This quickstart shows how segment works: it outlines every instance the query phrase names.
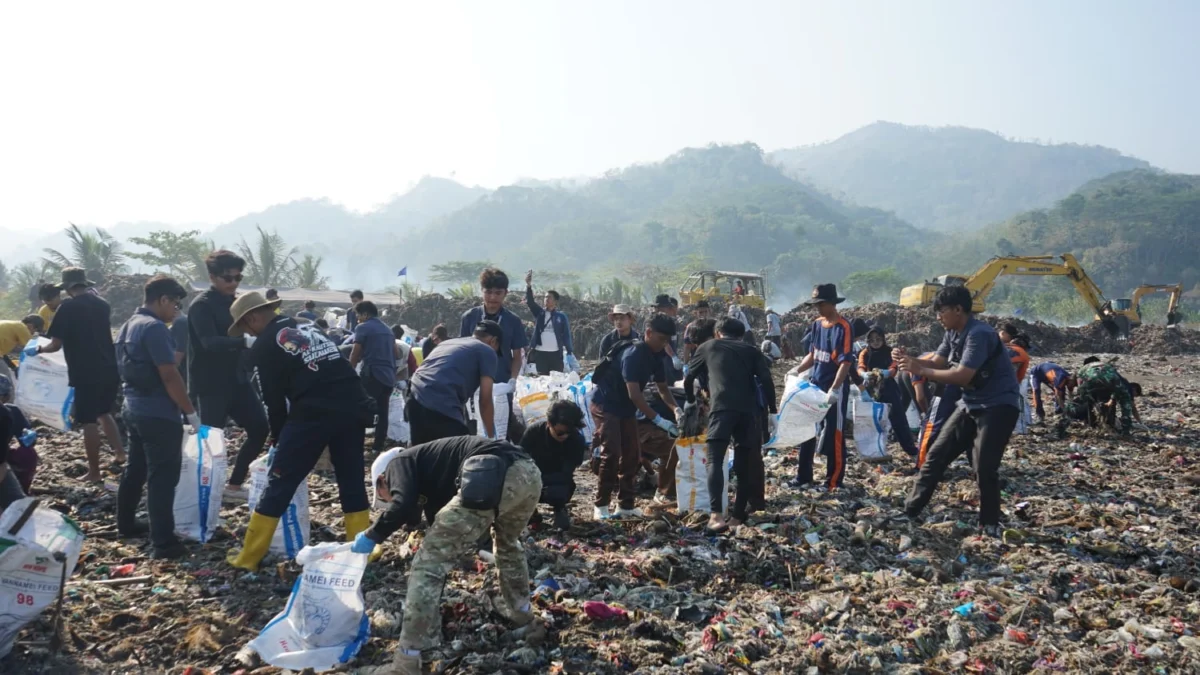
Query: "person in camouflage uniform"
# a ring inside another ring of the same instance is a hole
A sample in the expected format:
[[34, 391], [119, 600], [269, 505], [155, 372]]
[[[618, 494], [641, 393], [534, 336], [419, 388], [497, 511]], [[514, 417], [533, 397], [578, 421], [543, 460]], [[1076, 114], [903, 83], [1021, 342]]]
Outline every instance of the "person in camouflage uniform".
[[1123, 434], [1131, 433], [1133, 420], [1133, 399], [1127, 382], [1121, 377], [1116, 367], [1110, 363], [1091, 362], [1085, 365], [1076, 376], [1078, 382], [1074, 397], [1066, 403], [1064, 413], [1057, 424], [1059, 435], [1065, 434], [1071, 420], [1079, 420], [1094, 424], [1101, 418], [1095, 414], [1098, 408], [1104, 406], [1119, 408], [1119, 421], [1117, 428]]
[[[502, 600], [496, 607], [519, 628], [519, 635], [530, 642], [545, 636], [545, 626], [531, 613], [529, 572], [520, 536], [535, 509], [542, 489], [541, 473], [534, 461], [516, 445], [476, 436], [457, 436], [422, 444], [400, 451], [375, 480], [377, 502], [390, 502], [388, 509], [353, 545], [356, 552], [368, 552], [401, 527], [418, 524], [422, 509], [431, 524], [411, 566], [401, 633], [394, 662], [379, 673], [421, 674], [421, 653], [440, 644], [441, 595], [446, 575], [479, 538], [491, 527]], [[477, 455], [498, 455], [509, 462], [497, 508], [484, 510], [466, 507], [459, 492], [458, 481], [464, 461]]]

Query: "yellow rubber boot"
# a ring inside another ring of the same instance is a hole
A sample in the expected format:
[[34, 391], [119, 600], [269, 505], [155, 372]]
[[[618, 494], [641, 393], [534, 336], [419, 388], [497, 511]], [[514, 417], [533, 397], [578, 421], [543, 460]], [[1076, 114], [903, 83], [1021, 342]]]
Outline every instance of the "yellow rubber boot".
[[253, 512], [246, 533], [243, 548], [239, 551], [232, 551], [226, 560], [232, 566], [252, 572], [257, 571], [260, 563], [267, 553], [273, 536], [280, 519]]
[[[370, 527], [370, 511], [360, 511], [344, 514], [344, 523], [346, 534], [346, 541], [353, 542], [359, 533], [364, 532]], [[369, 556], [369, 562], [376, 562], [382, 557], [382, 546], [376, 545], [373, 551]]]

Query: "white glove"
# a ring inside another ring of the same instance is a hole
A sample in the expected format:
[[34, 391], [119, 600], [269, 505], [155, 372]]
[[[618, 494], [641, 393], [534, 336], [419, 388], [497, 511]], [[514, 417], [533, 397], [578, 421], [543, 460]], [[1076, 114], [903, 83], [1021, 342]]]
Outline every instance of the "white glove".
[[664, 431], [672, 438], [677, 438], [681, 435], [677, 425], [673, 422], [660, 415], [655, 417], [652, 421], [653, 424]]
[[825, 401], [825, 405], [832, 405], [836, 403], [838, 399], [838, 392], [832, 389], [826, 394]]
[[684, 365], [682, 360], [677, 356], [673, 356], [672, 361], [674, 369], [678, 371], [682, 371]]
[[245, 333], [244, 338], [246, 348], [252, 348], [257, 338], [254, 336]]
[[195, 413], [185, 415], [186, 424], [188, 428], [187, 431], [190, 434], [196, 434], [201, 426], [201, 421], [199, 415]]

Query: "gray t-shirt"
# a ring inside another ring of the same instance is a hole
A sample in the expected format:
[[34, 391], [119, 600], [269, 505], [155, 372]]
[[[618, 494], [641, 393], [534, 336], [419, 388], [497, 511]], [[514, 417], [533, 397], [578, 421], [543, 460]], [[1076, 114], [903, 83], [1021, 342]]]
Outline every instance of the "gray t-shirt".
[[976, 388], [963, 388], [962, 400], [968, 409], [975, 410], [1001, 406], [1020, 407], [1020, 395], [1015, 371], [995, 329], [971, 316], [962, 331], [947, 331], [937, 354], [953, 362], [978, 371], [991, 360], [991, 375]]
[[472, 337], [444, 340], [437, 348], [420, 366], [411, 379], [412, 392], [418, 403], [425, 408], [456, 420], [465, 420], [464, 407], [478, 389], [481, 375], [492, 376], [497, 372], [498, 355], [494, 349]]

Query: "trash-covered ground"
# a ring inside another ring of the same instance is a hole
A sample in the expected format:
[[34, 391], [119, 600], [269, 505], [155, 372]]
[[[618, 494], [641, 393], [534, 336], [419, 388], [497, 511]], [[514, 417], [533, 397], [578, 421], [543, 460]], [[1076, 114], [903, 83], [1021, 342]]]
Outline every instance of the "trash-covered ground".
[[[546, 643], [536, 648], [510, 640], [504, 620], [490, 608], [497, 589], [494, 566], [469, 549], [449, 577], [443, 599], [445, 650], [439, 667], [452, 673], [843, 673], [1200, 672], [1200, 470], [1195, 449], [1200, 445], [1200, 357], [1124, 357], [1117, 365], [1148, 392], [1138, 403], [1147, 427], [1128, 439], [1075, 428], [1066, 440], [1057, 440], [1046, 426], [1013, 441], [1004, 462], [1006, 529], [1003, 541], [976, 536], [976, 491], [966, 464], [956, 464], [921, 524], [891, 522], [911, 484], [910, 461], [893, 446], [893, 464], [874, 465], [852, 460], [844, 489], [831, 495], [783, 488], [794, 467], [794, 453], [768, 454], [768, 509], [732, 535], [706, 537], [701, 514], [679, 516], [670, 509], [642, 522], [589, 522], [594, 479], [581, 468], [570, 533], [531, 529], [526, 543], [537, 607], [553, 627]], [[116, 538], [111, 493], [76, 482], [85, 471], [79, 437], [45, 434], [38, 447], [45, 464], [36, 482], [41, 497], [79, 522], [88, 533], [80, 563], [66, 593], [61, 652], [50, 654], [52, 608], [23, 632], [0, 673], [277, 673], [278, 669], [236, 660], [237, 654], [283, 606], [299, 569], [272, 556], [259, 574], [237, 573], [223, 562], [249, 518], [244, 504], [225, 506], [226, 532], [181, 563], [149, 560], [144, 541]], [[387, 662], [398, 635], [410, 545], [420, 545], [400, 532], [387, 543], [384, 561], [369, 568], [363, 581], [373, 628], [370, 641], [345, 672], [363, 672]], [[331, 475], [310, 478], [315, 541], [338, 541], [343, 531]], [[1060, 360], [1068, 368], [1080, 366], [1082, 355]]]

